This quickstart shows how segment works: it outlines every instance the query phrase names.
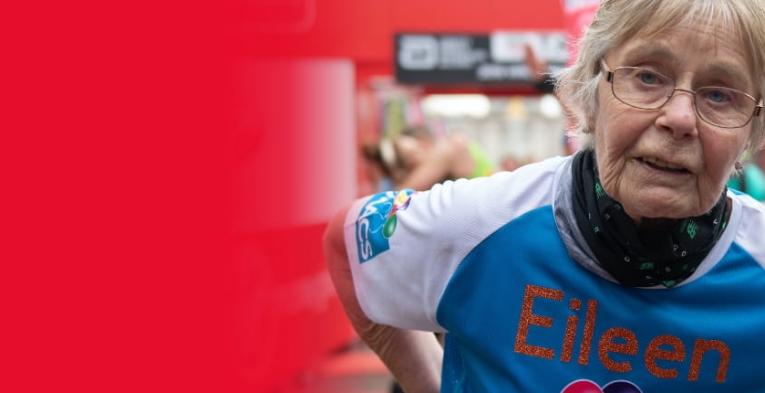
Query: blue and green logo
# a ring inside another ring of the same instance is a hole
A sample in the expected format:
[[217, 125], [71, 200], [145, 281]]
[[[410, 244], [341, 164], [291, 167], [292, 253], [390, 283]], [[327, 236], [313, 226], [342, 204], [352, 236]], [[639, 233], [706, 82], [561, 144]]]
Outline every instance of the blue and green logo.
[[389, 240], [396, 230], [397, 220], [396, 213], [408, 207], [414, 191], [410, 189], [400, 191], [390, 191], [373, 195], [362, 208], [356, 221], [356, 239], [359, 258], [361, 263], [365, 262], [389, 249]]

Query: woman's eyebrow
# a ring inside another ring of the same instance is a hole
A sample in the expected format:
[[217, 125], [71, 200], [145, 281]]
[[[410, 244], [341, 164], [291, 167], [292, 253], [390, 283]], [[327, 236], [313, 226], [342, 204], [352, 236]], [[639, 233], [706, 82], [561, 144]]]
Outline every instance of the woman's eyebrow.
[[632, 63], [644, 60], [653, 59], [660, 59], [672, 63], [676, 63], [677, 60], [671, 49], [664, 45], [647, 41], [638, 41], [635, 45], [635, 47], [628, 50], [623, 61]]
[[734, 84], [735, 87], [744, 90], [748, 90], [752, 83], [746, 72], [736, 63], [725, 61], [720, 62], [715, 62], [706, 65], [703, 70], [704, 74], [718, 77], [726, 82]]
[[[669, 47], [663, 44], [654, 42], [641, 40], [636, 42], [632, 48], [628, 49], [623, 57], [622, 63], [635, 63], [648, 60], [661, 60], [670, 64], [675, 65], [680, 62]], [[722, 60], [718, 60], [704, 65], [703, 73], [707, 75], [717, 76], [740, 89], [744, 90], [748, 90], [752, 83], [746, 71], [737, 62]]]

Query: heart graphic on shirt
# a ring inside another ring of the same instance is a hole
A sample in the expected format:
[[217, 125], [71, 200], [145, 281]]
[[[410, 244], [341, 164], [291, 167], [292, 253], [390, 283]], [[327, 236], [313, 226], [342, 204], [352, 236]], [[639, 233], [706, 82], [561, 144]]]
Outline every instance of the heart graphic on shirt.
[[611, 381], [601, 388], [598, 384], [590, 380], [581, 379], [570, 383], [560, 392], [563, 393], [642, 393], [641, 389], [631, 382], [624, 380]]

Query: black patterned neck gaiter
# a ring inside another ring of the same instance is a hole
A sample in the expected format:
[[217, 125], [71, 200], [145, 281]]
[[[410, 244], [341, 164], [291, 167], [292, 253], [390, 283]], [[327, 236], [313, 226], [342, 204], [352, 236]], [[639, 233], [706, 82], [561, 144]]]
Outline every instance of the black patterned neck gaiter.
[[727, 200], [725, 190], [719, 200], [709, 212], [700, 216], [674, 220], [668, 219], [646, 219], [638, 226], [624, 211], [621, 204], [607, 195], [600, 182], [595, 163], [595, 156], [593, 150], [585, 150], [578, 153], [573, 159], [573, 204], [577, 225], [596, 258], [599, 265], [621, 284], [633, 287], [646, 287], [661, 285], [671, 288], [689, 277], [697, 268], [719, 239], [727, 224]]

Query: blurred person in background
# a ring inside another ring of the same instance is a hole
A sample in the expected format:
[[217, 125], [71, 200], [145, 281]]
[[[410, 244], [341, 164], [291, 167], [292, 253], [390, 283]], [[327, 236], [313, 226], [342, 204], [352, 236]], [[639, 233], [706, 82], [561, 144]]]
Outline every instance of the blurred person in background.
[[[362, 144], [361, 149], [361, 156], [363, 159], [365, 173], [371, 184], [375, 189], [371, 193], [394, 190], [395, 186], [393, 182], [393, 168], [385, 163], [380, 143], [376, 142], [367, 142]], [[389, 148], [390, 146], [385, 147]]]
[[505, 154], [501, 160], [500, 165], [500, 169], [504, 171], [513, 171], [523, 165], [520, 162], [515, 156], [510, 154]]
[[[572, 107], [580, 131], [592, 137], [588, 145], [573, 156], [557, 157], [481, 179], [448, 181], [423, 192], [406, 191], [383, 193], [360, 199], [330, 222], [325, 238], [325, 253], [336, 289], [354, 327], [410, 393], [458, 392], [621, 392], [755, 392], [765, 387], [765, 375], [758, 366], [765, 350], [765, 265], [765, 206], [724, 187], [744, 152], [761, 149], [765, 131], [762, 100], [765, 90], [765, 4], [760, 0], [604, 0], [582, 43], [577, 61], [558, 78], [559, 97]], [[444, 350], [427, 331], [448, 332]]]
[[[547, 62], [537, 56], [534, 49], [529, 43], [524, 46], [524, 63], [528, 69], [535, 89], [542, 94], [555, 94], [556, 77], [550, 72]], [[570, 108], [566, 105], [564, 101], [558, 100], [569, 124], [566, 125], [567, 130], [563, 132], [563, 138], [562, 142], [564, 154], [569, 155], [574, 154], [579, 148], [580, 142], [575, 133], [567, 131], [576, 126], [569, 123], [576, 117], [572, 113]]]
[[407, 127], [392, 139], [384, 138], [376, 145], [362, 147], [362, 154], [367, 160], [381, 167], [380, 171], [391, 178], [396, 189], [427, 190], [435, 184], [449, 180], [487, 176], [493, 173], [493, 165], [479, 146], [460, 135], [451, 135], [444, 137], [436, 137], [426, 128], [421, 126]]

